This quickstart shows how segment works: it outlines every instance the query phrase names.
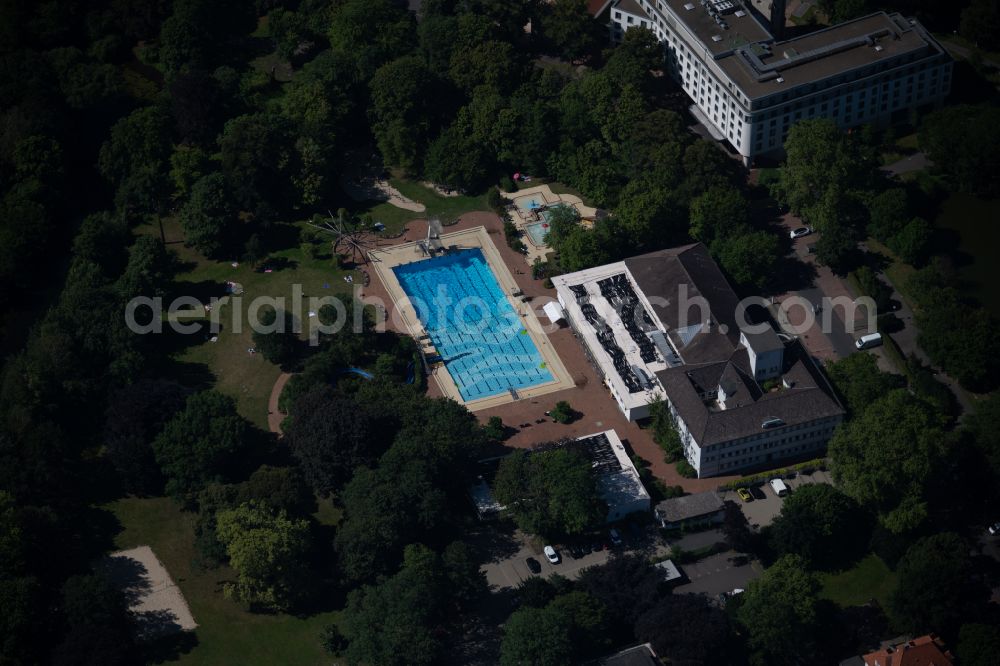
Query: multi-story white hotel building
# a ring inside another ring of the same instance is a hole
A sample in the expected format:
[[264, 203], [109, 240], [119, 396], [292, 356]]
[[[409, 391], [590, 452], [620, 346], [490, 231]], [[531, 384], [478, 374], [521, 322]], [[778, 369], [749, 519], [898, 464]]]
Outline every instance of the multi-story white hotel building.
[[690, 110], [717, 140], [725, 140], [749, 163], [758, 156], [779, 157], [789, 128], [798, 120], [828, 116], [845, 129], [866, 124], [881, 126], [906, 119], [911, 109], [925, 110], [939, 105], [950, 91], [952, 60], [940, 45], [916, 20], [880, 12], [779, 42], [784, 30], [784, 0], [617, 0], [608, 4], [591, 4], [608, 17], [612, 40], [620, 41], [628, 29], [642, 27], [651, 30], [664, 44], [668, 71], [693, 102]]
[[701, 477], [722, 475], [755, 468], [769, 468], [787, 459], [819, 456], [845, 413], [828, 382], [797, 341], [782, 340], [769, 324], [749, 326], [736, 295], [701, 243], [652, 253], [552, 278], [566, 318], [626, 419], [638, 420], [649, 416], [649, 405], [659, 397], [667, 402], [686, 457]]

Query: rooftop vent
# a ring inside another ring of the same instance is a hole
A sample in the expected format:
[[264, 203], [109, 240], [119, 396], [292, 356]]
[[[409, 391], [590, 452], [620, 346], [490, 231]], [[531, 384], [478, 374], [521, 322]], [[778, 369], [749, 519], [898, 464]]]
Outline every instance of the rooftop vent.
[[883, 46], [879, 45], [875, 45], [874, 49], [876, 52], [880, 52], [883, 51]]
[[735, 16], [741, 18], [746, 16], [746, 12], [742, 10], [738, 10], [735, 12]]
[[711, 39], [712, 39], [713, 42], [720, 42], [722, 41], [722, 37], [719, 35], [713, 35]]
[[784, 82], [784, 78], [783, 77], [779, 77], [776, 79], [776, 83], [780, 83], [779, 84]]
[[685, 10], [691, 11], [690, 10], [694, 9], [694, 5], [691, 3], [686, 3], [684, 6]]
[[782, 419], [778, 418], [769, 418], [764, 420], [761, 424], [761, 429], [769, 429], [779, 427], [785, 425], [785, 423]]

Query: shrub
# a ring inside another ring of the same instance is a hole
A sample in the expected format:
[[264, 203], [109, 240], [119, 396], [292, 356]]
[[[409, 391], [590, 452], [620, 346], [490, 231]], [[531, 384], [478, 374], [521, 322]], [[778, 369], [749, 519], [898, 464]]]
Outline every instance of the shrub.
[[500, 416], [492, 416], [484, 427], [484, 431], [487, 437], [496, 441], [501, 441], [505, 439], [505, 427]]
[[558, 423], [566, 424], [571, 422], [575, 417], [576, 415], [569, 403], [565, 401], [558, 401], [550, 413], [551, 417]]
[[500, 178], [499, 184], [501, 189], [506, 192], [513, 192], [517, 190], [516, 185], [513, 180], [509, 175], [505, 175]]
[[490, 208], [497, 212], [501, 211], [506, 207], [507, 201], [502, 195], [500, 191], [496, 188], [490, 188], [488, 195], [488, 204]]
[[551, 279], [552, 278], [545, 278], [542, 282], [543, 289], [544, 288], [549, 289], [553, 289], [554, 285]]
[[806, 473], [811, 473], [816, 470], [827, 470], [826, 458], [817, 458], [787, 467], [781, 468], [746, 476], [720, 485], [718, 490], [736, 490], [737, 488], [754, 486], [763, 484], [773, 478], [785, 477], [797, 472]]
[[676, 468], [678, 473], [685, 478], [697, 478], [697, 471], [690, 464], [687, 460], [682, 458], [676, 464]]

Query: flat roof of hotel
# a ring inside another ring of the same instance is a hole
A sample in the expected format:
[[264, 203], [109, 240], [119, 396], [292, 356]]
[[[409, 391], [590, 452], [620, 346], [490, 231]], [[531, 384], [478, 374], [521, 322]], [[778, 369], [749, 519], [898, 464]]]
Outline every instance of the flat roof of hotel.
[[788, 40], [771, 44], [769, 52], [745, 46], [718, 60], [720, 66], [750, 98], [761, 98], [801, 85], [819, 81], [906, 54], [934, 55], [943, 51], [918, 24], [912, 24], [898, 13], [890, 14], [879, 12]]
[[[877, 12], [777, 43], [767, 25], [741, 0], [729, 0], [732, 6], [716, 19], [708, 10], [711, 0], [703, 6], [702, 0], [663, 0], [683, 25], [749, 98], [762, 98], [801, 85], [819, 81], [902, 55], [924, 51], [927, 56], [944, 52], [919, 23], [907, 19], [898, 13]], [[635, 0], [620, 0], [614, 7], [640, 17], [648, 17]], [[770, 45], [770, 52], [758, 45]]]
[[[722, 28], [704, 6], [700, 4], [700, 0], [664, 0], [668, 6], [690, 32], [696, 36], [713, 56], [730, 51], [740, 45], [773, 39], [771, 34], [752, 12], [735, 0], [731, 0], [738, 11], [742, 11], [743, 16], [737, 16], [735, 10], [722, 16], [729, 29]], [[711, 38], [716, 35], [722, 39], [717, 42]], [[691, 10], [685, 8], [689, 5], [694, 5]]]

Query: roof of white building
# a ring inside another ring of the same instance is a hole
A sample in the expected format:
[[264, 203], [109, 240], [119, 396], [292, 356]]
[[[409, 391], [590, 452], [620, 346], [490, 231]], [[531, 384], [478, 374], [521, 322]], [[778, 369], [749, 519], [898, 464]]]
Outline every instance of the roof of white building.
[[[627, 410], [649, 404], [657, 393], [667, 396], [699, 446], [710, 445], [759, 433], [765, 427], [791, 426], [844, 414], [828, 383], [796, 342], [786, 348], [772, 329], [742, 333], [757, 354], [783, 349], [780, 386], [765, 392], [755, 379], [747, 349], [741, 343], [741, 327], [737, 322], [739, 300], [705, 247], [699, 243], [648, 254], [554, 278], [553, 283], [579, 335]], [[719, 400], [721, 387], [726, 399]]]
[[578, 438], [574, 440], [563, 440], [542, 446], [534, 450], [544, 450], [548, 448], [567, 448], [577, 452], [592, 462], [600, 494], [609, 507], [609, 513], [614, 514], [616, 507], [627, 508], [638, 502], [649, 501], [649, 495], [641, 481], [637, 470], [616, 432], [612, 429]]

